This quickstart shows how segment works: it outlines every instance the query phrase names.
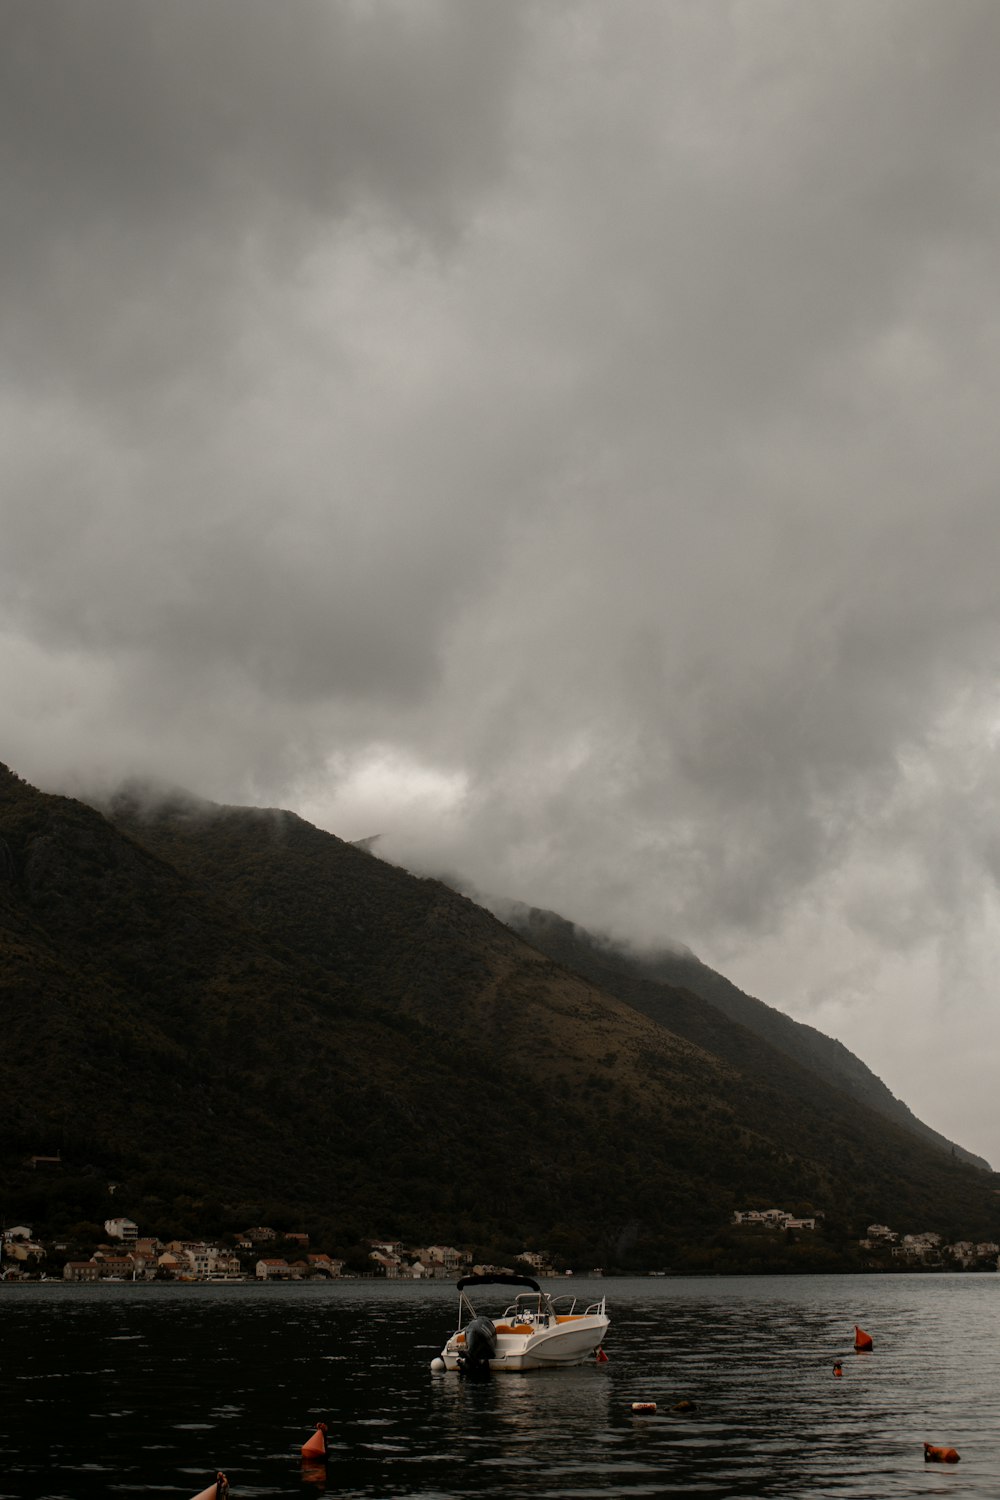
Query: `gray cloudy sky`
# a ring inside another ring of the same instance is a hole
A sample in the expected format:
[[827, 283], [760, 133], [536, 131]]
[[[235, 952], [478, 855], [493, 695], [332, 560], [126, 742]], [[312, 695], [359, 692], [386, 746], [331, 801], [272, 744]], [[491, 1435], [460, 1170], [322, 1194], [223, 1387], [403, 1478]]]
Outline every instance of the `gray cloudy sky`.
[[212, 798], [286, 805], [349, 839], [382, 832], [387, 852], [644, 942], [678, 937], [748, 990], [843, 1039], [929, 1122], [998, 1162], [1000, 740], [1000, 291], [1000, 5], [987, 0], [261, 0], [4, 0], [0, 84], [2, 195], [0, 410], [6, 476], [0, 496], [0, 758], [54, 790], [139, 772], [174, 780]]

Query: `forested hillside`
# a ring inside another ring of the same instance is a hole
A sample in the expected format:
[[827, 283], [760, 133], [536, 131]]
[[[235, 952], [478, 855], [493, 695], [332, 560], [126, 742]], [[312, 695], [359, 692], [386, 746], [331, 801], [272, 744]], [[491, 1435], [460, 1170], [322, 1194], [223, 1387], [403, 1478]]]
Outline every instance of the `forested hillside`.
[[[548, 911], [506, 901], [499, 904], [503, 919], [542, 951], [679, 1033], [725, 1057], [747, 1045], [740, 1035], [744, 1029], [859, 1102], [974, 1165], [989, 1170], [989, 1164], [917, 1118], [860, 1059], [838, 1041], [747, 994], [699, 960], [689, 949], [664, 947], [653, 953], [634, 952]], [[730, 1029], [720, 1022], [719, 1013], [735, 1024]]]
[[[54, 1219], [93, 1214], [87, 1183], [115, 1179], [117, 1211], [144, 1218], [270, 1215], [333, 1226], [338, 1244], [372, 1233], [514, 1251], [533, 1241], [595, 1265], [677, 1263], [725, 1227], [734, 1207], [754, 1202], [821, 1208], [844, 1232], [877, 1216], [980, 1238], [1000, 1234], [994, 1179], [888, 1123], [745, 1031], [736, 1050], [708, 1029], [698, 1045], [543, 954], [481, 908], [440, 883], [411, 876], [285, 813], [123, 795], [104, 815], [76, 801], [41, 794], [6, 770], [0, 771], [0, 941], [4, 1022], [1, 1181], [5, 1210], [22, 1216], [33, 1201]], [[59, 1150], [64, 1160], [59, 1181], [47, 1189], [21, 1165], [26, 1154]]]

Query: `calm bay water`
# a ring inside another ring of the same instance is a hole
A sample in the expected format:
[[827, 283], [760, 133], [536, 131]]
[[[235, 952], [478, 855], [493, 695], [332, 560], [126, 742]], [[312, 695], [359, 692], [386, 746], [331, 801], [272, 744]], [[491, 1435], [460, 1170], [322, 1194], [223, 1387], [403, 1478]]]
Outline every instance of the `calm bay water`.
[[[457, 1299], [452, 1286], [358, 1282], [317, 1286], [0, 1286], [0, 1500], [101, 1500], [132, 1495], [187, 1500], [224, 1468], [235, 1498], [316, 1496], [323, 1486], [303, 1478], [298, 1451], [320, 1418], [329, 1421], [333, 1448], [324, 1483], [329, 1496], [438, 1499], [483, 1493], [500, 1500], [653, 1495], [728, 1497], [992, 1497], [1000, 1494], [1000, 1276], [903, 1276], [568, 1281], [558, 1286], [590, 1301], [606, 1293], [612, 1320], [606, 1365], [497, 1377], [482, 1385], [430, 1374], [429, 1365], [454, 1323]], [[923, 1463], [923, 1440], [957, 1447], [962, 1463], [948, 1468]], [[855, 1321], [875, 1335], [872, 1355], [852, 1353]], [[634, 1417], [629, 1406], [636, 1399], [657, 1401], [656, 1417]], [[685, 1396], [697, 1405], [686, 1415], [669, 1409]], [[843, 1358], [843, 1378], [831, 1374], [835, 1357]]]

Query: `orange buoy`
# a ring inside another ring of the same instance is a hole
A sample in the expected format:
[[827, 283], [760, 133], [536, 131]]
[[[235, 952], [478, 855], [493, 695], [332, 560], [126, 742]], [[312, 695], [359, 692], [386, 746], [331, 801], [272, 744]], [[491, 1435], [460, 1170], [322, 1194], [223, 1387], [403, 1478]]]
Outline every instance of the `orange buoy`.
[[602, 1363], [609, 1362], [609, 1358], [601, 1346], [596, 1349], [596, 1363]]
[[222, 1471], [217, 1471], [216, 1480], [209, 1486], [192, 1498], [192, 1500], [228, 1500], [230, 1492], [228, 1479]]
[[924, 1442], [924, 1458], [925, 1462], [955, 1463], [960, 1462], [960, 1456], [954, 1448], [933, 1445]]
[[314, 1433], [301, 1448], [302, 1455], [309, 1457], [324, 1457], [326, 1453], [326, 1439], [327, 1425], [323, 1422], [318, 1422]]
[[856, 1325], [854, 1346], [856, 1351], [869, 1351], [873, 1349], [873, 1337]]
[[655, 1414], [657, 1408], [655, 1402], [643, 1401], [632, 1402], [631, 1409], [634, 1414]]
[[841, 1364], [839, 1360], [834, 1363], [833, 1370], [834, 1377], [842, 1377], [843, 1372]]

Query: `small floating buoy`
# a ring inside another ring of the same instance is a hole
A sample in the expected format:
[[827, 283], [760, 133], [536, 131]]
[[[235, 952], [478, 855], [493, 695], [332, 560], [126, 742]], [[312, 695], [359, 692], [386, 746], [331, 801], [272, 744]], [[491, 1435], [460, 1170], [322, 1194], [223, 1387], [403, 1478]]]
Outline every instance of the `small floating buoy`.
[[960, 1456], [954, 1448], [933, 1445], [924, 1442], [924, 1458], [925, 1462], [955, 1463], [960, 1462]]
[[218, 1471], [215, 1480], [209, 1486], [192, 1498], [192, 1500], [228, 1500], [230, 1492], [228, 1479], [222, 1471]]
[[302, 1455], [308, 1457], [321, 1457], [326, 1455], [326, 1439], [327, 1425], [323, 1422], [318, 1422], [314, 1433], [301, 1448]]
[[447, 1367], [444, 1360], [439, 1356], [434, 1358], [431, 1362], [430, 1368], [432, 1372], [437, 1373], [445, 1372]]
[[631, 1404], [631, 1411], [635, 1414], [655, 1414], [657, 1408], [655, 1402], [645, 1401], [636, 1401]]
[[856, 1325], [854, 1346], [856, 1351], [869, 1351], [873, 1349], [873, 1337]]
[[688, 1398], [683, 1398], [674, 1405], [673, 1410], [679, 1412], [683, 1412], [692, 1411], [696, 1409], [695, 1403]]
[[842, 1377], [843, 1372], [841, 1363], [838, 1359], [833, 1366], [833, 1375], [836, 1377]]
[[596, 1363], [604, 1363], [609, 1362], [609, 1358], [601, 1346], [596, 1349]]

